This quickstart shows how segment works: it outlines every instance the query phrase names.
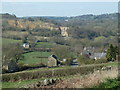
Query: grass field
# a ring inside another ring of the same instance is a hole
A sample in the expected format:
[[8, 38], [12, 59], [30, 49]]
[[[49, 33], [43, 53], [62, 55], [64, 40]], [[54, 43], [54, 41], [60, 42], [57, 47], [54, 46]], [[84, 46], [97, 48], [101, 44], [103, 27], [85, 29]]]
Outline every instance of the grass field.
[[16, 40], [12, 39], [2, 38], [2, 42], [0, 42], [1, 43], [3, 44], [1, 45], [7, 45], [12, 44], [19, 43], [23, 42], [20, 40]]
[[46, 64], [48, 60], [48, 58], [39, 58], [42, 57], [47, 57], [51, 55], [51, 53], [49, 52], [31, 52], [23, 54], [24, 58], [24, 60], [19, 61], [25, 64], [35, 64], [42, 63]]
[[39, 47], [43, 48], [41, 47], [49, 48], [53, 47], [55, 44], [54, 43], [46, 42], [37, 42], [36, 48], [37, 47], [41, 48]]
[[24, 37], [26, 35], [28, 35], [28, 32], [15, 31], [7, 31], [9, 30], [5, 31], [1, 34], [4, 36], [11, 36]]

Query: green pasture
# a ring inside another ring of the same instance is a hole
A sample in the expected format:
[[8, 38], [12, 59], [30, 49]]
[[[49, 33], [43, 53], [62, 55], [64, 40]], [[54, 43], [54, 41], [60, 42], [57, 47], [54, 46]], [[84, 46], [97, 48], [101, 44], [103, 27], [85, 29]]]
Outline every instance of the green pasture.
[[37, 42], [37, 45], [34, 47], [44, 48], [44, 47], [46, 48], [50, 48], [56, 45], [54, 43], [46, 42]]
[[46, 64], [48, 60], [48, 58], [39, 58], [42, 57], [47, 57], [51, 55], [51, 53], [49, 52], [31, 52], [23, 54], [24, 58], [24, 59], [20, 61], [18, 61], [23, 63], [26, 64], [37, 64], [42, 63]]
[[21, 40], [17, 40], [5, 38], [2, 38], [2, 42], [0, 42], [1, 43], [3, 44], [1, 45], [7, 45], [12, 44], [21, 43], [22, 41]]

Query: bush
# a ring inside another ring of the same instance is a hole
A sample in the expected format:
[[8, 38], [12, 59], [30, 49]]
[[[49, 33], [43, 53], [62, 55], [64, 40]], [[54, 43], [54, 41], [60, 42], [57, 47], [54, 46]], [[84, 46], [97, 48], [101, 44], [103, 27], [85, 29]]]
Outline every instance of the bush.
[[65, 65], [71, 66], [70, 65], [72, 64], [73, 60], [73, 58], [68, 58], [67, 60], [66, 58]]
[[72, 54], [70, 48], [64, 45], [60, 46], [57, 46], [52, 49], [53, 53], [61, 60], [62, 59], [72, 57]]
[[94, 60], [92, 59], [90, 59], [85, 56], [80, 56], [78, 59], [78, 61], [80, 65], [89, 64], [93, 64], [94, 62]]
[[99, 60], [95, 60], [95, 64], [105, 63], [109, 62], [105, 59], [97, 59]]
[[109, 62], [105, 59], [97, 59], [99, 60], [90, 59], [84, 56], [80, 56], [78, 59], [78, 62], [81, 64], [97, 64], [106, 63]]
[[2, 68], [2, 74], [3, 74], [8, 72], [9, 71], [4, 68]]

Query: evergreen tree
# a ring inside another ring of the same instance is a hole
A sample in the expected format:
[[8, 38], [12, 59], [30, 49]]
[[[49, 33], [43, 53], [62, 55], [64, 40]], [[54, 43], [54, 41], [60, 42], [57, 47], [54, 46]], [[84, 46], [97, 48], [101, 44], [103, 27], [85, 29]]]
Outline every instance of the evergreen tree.
[[118, 47], [115, 47], [111, 44], [108, 50], [107, 51], [107, 56], [106, 56], [108, 61], [111, 61], [116, 60], [117, 48]]

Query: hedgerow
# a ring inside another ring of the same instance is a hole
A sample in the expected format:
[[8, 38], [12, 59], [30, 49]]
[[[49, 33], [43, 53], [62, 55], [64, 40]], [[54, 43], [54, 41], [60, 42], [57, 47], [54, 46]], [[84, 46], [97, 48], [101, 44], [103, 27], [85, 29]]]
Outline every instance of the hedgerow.
[[12, 73], [7, 74], [3, 74], [2, 77], [2, 81], [5, 82], [10, 82], [8, 81], [12, 82], [16, 81], [29, 80], [43, 78], [57, 77], [66, 76], [78, 74], [85, 75], [91, 73], [95, 72], [94, 71], [94, 69], [100, 69], [105, 65], [92, 65], [94, 66], [90, 66], [76, 67], [72, 67], [61, 69], [53, 69], [42, 71], [38, 71], [26, 72], [28, 71], [24, 72]]

